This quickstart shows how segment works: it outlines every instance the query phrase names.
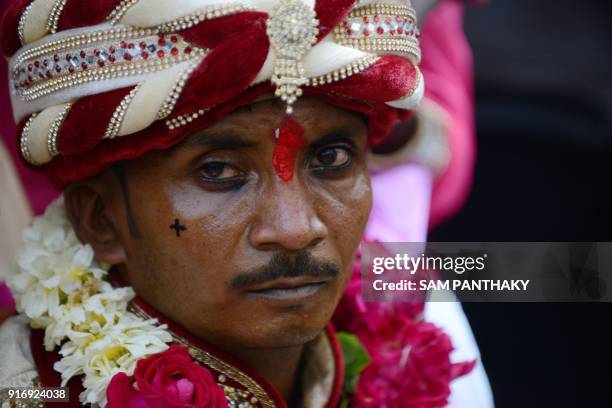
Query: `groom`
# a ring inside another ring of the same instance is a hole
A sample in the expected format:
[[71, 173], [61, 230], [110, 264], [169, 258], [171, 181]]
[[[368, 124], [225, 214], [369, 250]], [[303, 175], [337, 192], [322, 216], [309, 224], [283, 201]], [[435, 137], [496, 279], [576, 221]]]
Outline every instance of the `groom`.
[[[353, 1], [284, 1], [212, 6], [205, 0], [177, 1], [111, 1], [96, 3], [72, 0], [65, 2], [16, 2], [3, 18], [3, 51], [10, 60], [12, 99], [23, 159], [46, 172], [54, 186], [64, 190], [64, 201], [55, 203], [29, 230], [17, 273], [9, 280], [21, 316], [7, 320], [0, 329], [2, 352], [11, 357], [0, 361], [0, 387], [69, 385], [71, 406], [86, 403], [117, 405], [162, 399], [167, 406], [186, 403], [196, 406], [335, 407], [359, 394], [360, 404], [376, 404], [380, 389], [356, 386], [358, 373], [369, 360], [354, 337], [337, 335], [329, 322], [341, 298], [357, 301], [344, 293], [371, 208], [371, 186], [364, 156], [369, 148], [384, 145], [390, 129], [401, 120], [410, 118], [423, 93], [416, 12], [402, 0], [358, 5]], [[449, 381], [470, 369], [449, 363], [450, 342], [429, 326], [420, 325], [420, 317], [409, 316], [397, 332], [400, 350], [410, 350], [411, 341], [431, 341], [414, 349], [431, 351], [431, 365], [443, 363], [431, 389], [437, 405], [443, 406]], [[388, 372], [407, 368], [405, 357], [387, 361], [370, 356]], [[364, 325], [354, 315], [344, 316], [356, 328]], [[202, 401], [221, 392], [222, 398], [206, 406]], [[204, 383], [214, 386], [201, 395]], [[409, 393], [400, 386], [393, 394]], [[420, 368], [418, 375], [434, 372]], [[413, 335], [422, 328], [428, 335]]]

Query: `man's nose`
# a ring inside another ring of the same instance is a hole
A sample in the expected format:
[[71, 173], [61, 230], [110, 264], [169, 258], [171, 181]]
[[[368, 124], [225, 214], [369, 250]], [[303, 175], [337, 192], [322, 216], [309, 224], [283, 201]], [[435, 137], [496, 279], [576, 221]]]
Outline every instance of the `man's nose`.
[[275, 250], [282, 249], [286, 251], [297, 251], [315, 246], [327, 237], [328, 231], [327, 226], [318, 216], [312, 198], [297, 179], [287, 183], [279, 179], [272, 187], [263, 193], [258, 204], [258, 214], [249, 233], [249, 238], [251, 245], [260, 250]]

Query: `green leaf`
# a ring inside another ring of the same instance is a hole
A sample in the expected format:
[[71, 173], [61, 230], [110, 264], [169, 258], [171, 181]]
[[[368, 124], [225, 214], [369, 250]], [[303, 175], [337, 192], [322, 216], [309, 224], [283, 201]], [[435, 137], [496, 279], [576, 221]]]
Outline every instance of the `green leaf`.
[[359, 378], [360, 374], [371, 361], [369, 356], [364, 346], [362, 345], [357, 336], [346, 332], [338, 332], [338, 338], [342, 348], [345, 362], [345, 380], [344, 391], [350, 394], [354, 394]]

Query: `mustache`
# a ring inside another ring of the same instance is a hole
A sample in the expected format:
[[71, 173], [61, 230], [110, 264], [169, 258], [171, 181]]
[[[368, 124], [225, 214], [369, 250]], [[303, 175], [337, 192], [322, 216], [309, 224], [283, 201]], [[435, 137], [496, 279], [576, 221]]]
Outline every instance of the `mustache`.
[[318, 277], [335, 277], [339, 275], [341, 269], [339, 265], [331, 262], [325, 262], [317, 261], [309, 252], [299, 252], [293, 259], [284, 252], [274, 253], [267, 265], [251, 269], [249, 272], [242, 273], [232, 279], [230, 283], [231, 288], [237, 290], [241, 290], [251, 286], [258, 285], [284, 278], [292, 278], [305, 276]]

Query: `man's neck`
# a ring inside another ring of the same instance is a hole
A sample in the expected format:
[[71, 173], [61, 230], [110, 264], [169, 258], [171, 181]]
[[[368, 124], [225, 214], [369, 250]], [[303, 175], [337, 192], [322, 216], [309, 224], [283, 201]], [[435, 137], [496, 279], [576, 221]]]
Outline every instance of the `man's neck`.
[[290, 401], [295, 392], [299, 391], [296, 387], [299, 381], [300, 363], [305, 346], [300, 346], [267, 350], [227, 350], [231, 355], [236, 358], [242, 363], [256, 372], [273, 386], [279, 393], [285, 401]]

